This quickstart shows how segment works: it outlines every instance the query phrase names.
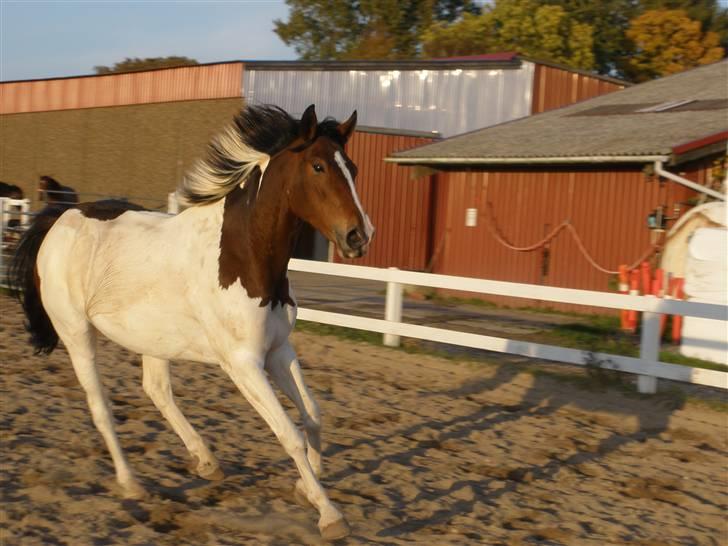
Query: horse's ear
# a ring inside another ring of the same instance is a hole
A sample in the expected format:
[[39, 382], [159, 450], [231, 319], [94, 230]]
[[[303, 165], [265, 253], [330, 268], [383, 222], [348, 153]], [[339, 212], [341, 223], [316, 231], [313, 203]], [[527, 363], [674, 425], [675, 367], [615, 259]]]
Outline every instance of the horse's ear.
[[344, 141], [348, 141], [354, 130], [356, 126], [357, 120], [357, 111], [355, 110], [348, 119], [337, 126], [337, 130], [344, 140]]
[[307, 142], [315, 138], [318, 124], [315, 110], [315, 106], [312, 104], [307, 107], [302, 116], [300, 123], [300, 137], [306, 142]]

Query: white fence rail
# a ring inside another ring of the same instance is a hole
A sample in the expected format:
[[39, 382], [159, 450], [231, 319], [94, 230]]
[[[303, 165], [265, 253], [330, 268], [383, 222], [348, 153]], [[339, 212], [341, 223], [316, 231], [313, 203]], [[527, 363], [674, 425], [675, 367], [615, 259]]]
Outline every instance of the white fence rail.
[[[303, 308], [299, 309], [299, 319], [371, 331], [384, 334], [384, 344], [397, 347], [402, 336], [467, 347], [580, 365], [599, 362], [602, 367], [638, 374], [638, 389], [642, 392], [656, 392], [657, 378], [673, 380], [728, 389], [728, 373], [659, 362], [660, 314], [691, 316], [728, 322], [728, 306], [657, 298], [653, 296], [640, 296], [582, 290], [403, 271], [394, 268], [386, 269], [293, 259], [289, 263], [289, 270], [376, 281], [387, 283], [387, 293], [383, 320]], [[642, 311], [640, 358], [586, 351], [405, 323], [401, 322], [403, 285], [448, 289], [478, 293], [618, 309]], [[29, 201], [0, 198], [0, 238], [2, 245], [0, 256], [0, 285], [5, 284], [7, 267], [15, 238], [27, 227], [32, 218]], [[167, 205], [168, 213], [178, 213], [177, 197], [170, 193]], [[18, 226], [12, 227], [10, 220], [15, 220]]]
[[[659, 362], [660, 328], [660, 314], [668, 314], [698, 317], [728, 322], [728, 306], [657, 298], [653, 296], [640, 296], [581, 290], [404, 271], [293, 259], [288, 266], [290, 270], [385, 282], [387, 286], [385, 320], [300, 308], [298, 315], [300, 319], [364, 330], [385, 334], [385, 343], [392, 345], [398, 342], [397, 335], [480, 349], [580, 365], [598, 361], [602, 367], [637, 374], [639, 392], [656, 393], [657, 377], [666, 379], [728, 389], [728, 373], [724, 372]], [[403, 285], [410, 285], [541, 300], [644, 312], [639, 358], [592, 352], [410, 324], [401, 322]]]

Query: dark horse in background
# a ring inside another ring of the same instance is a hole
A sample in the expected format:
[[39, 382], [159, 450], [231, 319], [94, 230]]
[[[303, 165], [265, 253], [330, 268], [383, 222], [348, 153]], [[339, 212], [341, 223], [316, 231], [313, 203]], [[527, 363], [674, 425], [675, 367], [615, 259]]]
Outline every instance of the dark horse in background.
[[[197, 473], [206, 479], [223, 477], [217, 459], [174, 402], [169, 375], [170, 359], [219, 364], [270, 427], [301, 474], [294, 491], [319, 510], [319, 530], [325, 539], [337, 539], [349, 533], [343, 514], [332, 504], [319, 481], [321, 466], [320, 409], [305, 384], [297, 356], [288, 338], [296, 320], [297, 306], [287, 278], [288, 264], [303, 222], [308, 222], [334, 243], [342, 257], [355, 258], [366, 254], [374, 229], [359, 200], [353, 183], [358, 171], [343, 149], [356, 125], [356, 113], [343, 123], [327, 118], [319, 123], [312, 104], [298, 121], [276, 106], [247, 106], [229, 128], [211, 142], [207, 156], [177, 189], [190, 206], [176, 217], [112, 204], [89, 203], [41, 214], [20, 243], [11, 271], [14, 286], [23, 288], [23, 306], [36, 351], [49, 353], [62, 338], [87, 398], [95, 425], [103, 436], [114, 463], [117, 479], [127, 497], [144, 495], [119, 443], [94, 358], [98, 333], [142, 356], [143, 388], [197, 461]], [[271, 381], [291, 400], [302, 416], [305, 436], [298, 430], [273, 391]]]
[[12, 184], [4, 182], [0, 182], [0, 198], [20, 199], [24, 199], [24, 194], [22, 190], [19, 186]]
[[62, 207], [70, 207], [76, 205], [79, 201], [77, 192], [71, 187], [62, 185], [52, 177], [47, 175], [40, 176], [38, 187], [38, 196], [41, 201], [45, 202], [47, 206]]

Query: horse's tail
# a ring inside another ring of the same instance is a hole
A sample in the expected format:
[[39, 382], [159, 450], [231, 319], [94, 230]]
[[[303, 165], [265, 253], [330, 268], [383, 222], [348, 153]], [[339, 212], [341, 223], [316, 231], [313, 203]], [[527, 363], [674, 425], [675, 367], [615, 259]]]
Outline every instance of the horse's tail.
[[25, 328], [31, 334], [30, 343], [35, 347], [35, 354], [49, 354], [56, 348], [59, 338], [41, 301], [39, 276], [36, 267], [38, 254], [42, 243], [51, 228], [65, 210], [63, 207], [46, 207], [36, 218], [31, 226], [20, 239], [9, 268], [9, 282], [11, 290], [21, 302], [26, 317]]

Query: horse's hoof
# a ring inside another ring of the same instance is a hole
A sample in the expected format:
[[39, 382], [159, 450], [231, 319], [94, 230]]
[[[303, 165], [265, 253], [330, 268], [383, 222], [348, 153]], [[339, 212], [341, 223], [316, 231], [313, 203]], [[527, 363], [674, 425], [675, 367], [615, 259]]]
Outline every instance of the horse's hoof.
[[211, 471], [206, 469], [207, 470], [201, 470], [197, 473], [201, 478], [210, 481], [222, 481], [225, 477], [224, 471], [218, 466]]
[[211, 481], [219, 481], [225, 478], [224, 472], [221, 469], [218, 462], [214, 459], [205, 463], [200, 463], [200, 459], [195, 454], [191, 458], [188, 468], [191, 471], [197, 474], [200, 478]]
[[131, 500], [142, 500], [148, 496], [147, 491], [137, 482], [130, 482], [132, 483], [123, 484], [121, 485], [123, 498]]
[[320, 528], [320, 532], [323, 539], [329, 541], [337, 540], [345, 537], [350, 534], [350, 528], [343, 517], [327, 525]]

